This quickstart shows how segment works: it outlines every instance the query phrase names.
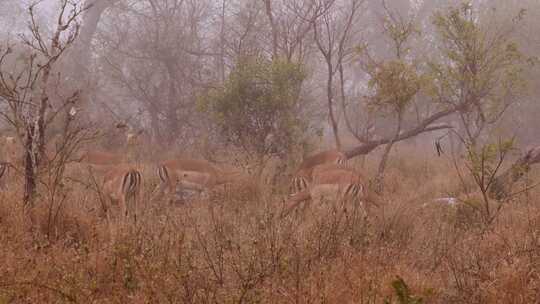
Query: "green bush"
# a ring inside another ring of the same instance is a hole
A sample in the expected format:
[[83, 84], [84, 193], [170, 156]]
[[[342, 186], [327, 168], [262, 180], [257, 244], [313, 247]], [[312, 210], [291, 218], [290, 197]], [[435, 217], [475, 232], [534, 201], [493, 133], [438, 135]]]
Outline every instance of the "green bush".
[[239, 59], [223, 86], [212, 90], [200, 100], [199, 107], [201, 111], [209, 114], [228, 143], [259, 155], [263, 155], [273, 152], [285, 152], [290, 150], [295, 144], [299, 143], [301, 136], [308, 128], [306, 121], [299, 117], [299, 111], [302, 107], [300, 93], [306, 74], [302, 65], [280, 60], [271, 61], [258, 57], [245, 57]]

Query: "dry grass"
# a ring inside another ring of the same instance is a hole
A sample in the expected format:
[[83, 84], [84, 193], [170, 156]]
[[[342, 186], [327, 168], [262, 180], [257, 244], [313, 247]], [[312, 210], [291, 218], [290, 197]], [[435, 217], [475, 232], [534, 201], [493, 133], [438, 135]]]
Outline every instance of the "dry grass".
[[[277, 216], [282, 209], [282, 197], [248, 187], [234, 186], [220, 190], [209, 198], [174, 206], [146, 203], [137, 223], [124, 226], [104, 220], [96, 193], [78, 184], [70, 184], [70, 196], [51, 223], [46, 199], [30, 214], [23, 213], [16, 191], [4, 193], [0, 209], [0, 303], [275, 303], [386, 303], [413, 303], [421, 297], [425, 303], [538, 303], [540, 296], [540, 203], [537, 192], [526, 193], [504, 208], [498, 220], [486, 228], [472, 211], [463, 206], [452, 207], [432, 203], [432, 199], [460, 188], [451, 166], [440, 160], [420, 160], [396, 157], [387, 176], [387, 205], [365, 216], [355, 205], [342, 208], [339, 204], [309, 205], [286, 218]], [[392, 284], [399, 275], [408, 286], [411, 296], [400, 300]]]

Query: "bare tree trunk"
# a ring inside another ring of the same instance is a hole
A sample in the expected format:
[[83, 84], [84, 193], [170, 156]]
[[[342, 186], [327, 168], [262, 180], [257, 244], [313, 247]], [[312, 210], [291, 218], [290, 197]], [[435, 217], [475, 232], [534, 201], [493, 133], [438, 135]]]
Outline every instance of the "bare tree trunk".
[[157, 112], [153, 106], [148, 106], [150, 107], [147, 107], [149, 113], [150, 121], [150, 126], [153, 134], [152, 135], [153, 141], [157, 141], [157, 143], [162, 143], [163, 138], [161, 136], [159, 121]]
[[[91, 67], [91, 63], [92, 51], [91, 44], [98, 27], [102, 15], [105, 10], [117, 0], [85, 0], [84, 5], [87, 9], [83, 12], [79, 33], [77, 39], [70, 52], [68, 60], [70, 67], [66, 67], [75, 83], [73, 84], [80, 92], [78, 100], [83, 106], [87, 106], [91, 98], [91, 90], [93, 89]], [[63, 116], [63, 120], [70, 120], [69, 111], [71, 107], [66, 107]]]
[[276, 59], [278, 55], [278, 31], [277, 26], [275, 23], [274, 17], [272, 9], [272, 0], [263, 0], [265, 5], [265, 11], [269, 21], [271, 29], [272, 37], [272, 59]]
[[173, 144], [177, 136], [176, 135], [179, 130], [179, 126], [178, 115], [177, 110], [179, 102], [178, 98], [179, 98], [176, 85], [176, 79], [175, 65], [170, 63], [166, 63], [169, 79], [169, 92], [166, 117], [167, 117], [167, 133], [166, 135], [168, 144]]
[[334, 101], [333, 80], [334, 72], [333, 68], [330, 57], [327, 61], [328, 72], [327, 87], [327, 102], [329, 114], [329, 117], [332, 129], [336, 147], [339, 150], [341, 150], [341, 142], [339, 134], [339, 128], [337, 119], [333, 109]]
[[33, 151], [34, 135], [35, 131], [33, 126], [29, 126], [29, 128], [26, 132], [25, 142], [23, 143], [24, 147], [24, 191], [23, 202], [26, 207], [33, 207], [36, 194], [36, 184], [37, 186], [34, 162], [36, 155], [33, 155], [34, 149]]
[[398, 114], [398, 120], [397, 127], [395, 135], [391, 141], [387, 144], [381, 160], [379, 164], [378, 172], [375, 181], [376, 188], [378, 193], [384, 192], [384, 173], [387, 166], [389, 155], [394, 144], [398, 139], [401, 132], [402, 120], [403, 120], [401, 111]]
[[[25, 192], [23, 200], [26, 207], [33, 207], [37, 189], [37, 180], [42, 160], [45, 154], [45, 119], [49, 105], [48, 89], [51, 67], [56, 61], [56, 53], [50, 54], [52, 59], [43, 67], [43, 72], [40, 80], [41, 84], [39, 100], [39, 106], [36, 113], [32, 113], [33, 118], [30, 118], [29, 125], [27, 131], [25, 145]], [[59, 47], [59, 42], [61, 32], [57, 31], [52, 39], [51, 48], [54, 53]]]
[[85, 0], [85, 7], [88, 7], [83, 16], [80, 32], [78, 37], [78, 41], [74, 47], [71, 55], [77, 68], [75, 72], [79, 75], [78, 80], [82, 79], [89, 71], [90, 60], [91, 56], [91, 42], [97, 29], [102, 14], [108, 6], [112, 4], [115, 0]]
[[225, 41], [226, 43], [225, 33], [226, 19], [225, 21], [226, 5], [227, 1], [226, 0], [222, 0], [221, 22], [220, 37], [220, 45], [219, 70], [220, 83], [224, 84], [225, 80]]

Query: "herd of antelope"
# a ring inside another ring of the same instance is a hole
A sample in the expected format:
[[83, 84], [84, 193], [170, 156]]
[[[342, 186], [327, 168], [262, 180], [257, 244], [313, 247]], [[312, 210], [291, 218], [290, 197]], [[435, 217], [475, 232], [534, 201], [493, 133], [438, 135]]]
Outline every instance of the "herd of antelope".
[[[341, 200], [352, 200], [372, 203], [378, 205], [366, 189], [364, 178], [354, 169], [346, 165], [347, 158], [345, 154], [336, 150], [329, 150], [305, 158], [293, 176], [285, 215], [302, 203], [310, 199], [316, 201], [329, 197]], [[126, 160], [127, 155], [95, 150], [84, 150], [76, 154], [72, 160], [76, 163], [86, 165], [97, 173], [100, 189], [110, 204], [118, 204], [123, 218], [137, 215], [137, 206], [140, 202], [143, 183], [143, 173], [138, 165]], [[155, 173], [159, 178], [159, 182], [151, 194], [151, 200], [160, 200], [166, 197], [169, 202], [174, 201], [181, 191], [194, 191], [200, 193], [206, 193], [219, 185], [239, 181], [244, 174], [240, 171], [232, 172], [224, 170], [205, 160], [182, 158], [176, 158], [150, 165], [155, 168]], [[8, 168], [20, 165], [21, 160], [12, 147], [15, 143], [12, 138], [7, 138], [4, 149], [4, 161], [0, 163], [0, 182], [5, 190]]]

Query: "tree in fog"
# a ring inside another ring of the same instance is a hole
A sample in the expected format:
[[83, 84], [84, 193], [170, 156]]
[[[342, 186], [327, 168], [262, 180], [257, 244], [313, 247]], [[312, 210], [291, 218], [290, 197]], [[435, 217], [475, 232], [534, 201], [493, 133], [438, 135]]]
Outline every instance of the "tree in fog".
[[[24, 202], [31, 207], [35, 201], [39, 174], [47, 160], [46, 155], [47, 131], [56, 121], [60, 112], [73, 108], [78, 100], [79, 92], [75, 92], [70, 95], [62, 96], [57, 89], [62, 83], [61, 71], [57, 69], [57, 64], [75, 42], [79, 32], [79, 16], [83, 10], [80, 5], [65, 0], [61, 1], [56, 24], [50, 39], [40, 26], [36, 18], [37, 4], [31, 5], [28, 10], [29, 16], [29, 24], [28, 33], [20, 36], [20, 43], [15, 45], [4, 45], [0, 57], [0, 101], [2, 101], [1, 117], [10, 124], [23, 147], [23, 157], [25, 185], [24, 194]], [[14, 56], [18, 56], [16, 60], [10, 60]]]
[[340, 92], [341, 104], [345, 103], [345, 91], [344, 66], [354, 52], [354, 44], [359, 42], [354, 40], [359, 38], [357, 34], [358, 28], [358, 21], [361, 16], [360, 13], [363, 7], [364, 1], [348, 1], [344, 4], [336, 3], [324, 12], [320, 18], [313, 20], [312, 28], [315, 43], [326, 65], [326, 100], [329, 120], [335, 141], [336, 149], [341, 150], [342, 148], [339, 131], [338, 108], [336, 99], [336, 74], [339, 73], [340, 85]]
[[[181, 1], [149, 0], [139, 1], [133, 5], [119, 5], [110, 11], [113, 15], [109, 16], [105, 22], [107, 28], [100, 37], [105, 47], [101, 63], [104, 68], [105, 76], [112, 79], [114, 87], [107, 84], [112, 91], [118, 86], [127, 93], [131, 100], [123, 100], [129, 103], [131, 110], [125, 117], [136, 115], [138, 107], [149, 117], [151, 134], [162, 142], [171, 144], [177, 142], [188, 129], [193, 131], [196, 113], [195, 108], [195, 95], [214, 75], [209, 69], [209, 60], [216, 55], [209, 47], [210, 41], [204, 37], [209, 34], [203, 27], [208, 18], [210, 7], [209, 2], [199, 1]], [[127, 112], [129, 108], [123, 107], [122, 111]], [[122, 25], [131, 24], [129, 28]]]
[[[474, 134], [479, 134], [489, 124], [497, 120], [515, 100], [514, 98], [521, 88], [520, 74], [524, 66], [524, 59], [520, 54], [517, 46], [511, 39], [512, 27], [502, 26], [497, 28], [491, 27], [487, 24], [476, 24], [480, 21], [470, 16], [472, 12], [465, 6], [446, 8], [435, 15], [434, 22], [437, 30], [434, 42], [438, 47], [438, 54], [433, 54], [433, 60], [426, 60], [425, 56], [418, 58], [412, 58], [425, 72], [430, 74], [430, 82], [426, 83], [425, 94], [419, 101], [426, 104], [423, 111], [415, 110], [413, 124], [395, 136], [386, 136], [382, 138], [369, 138], [351, 130], [363, 144], [348, 151], [348, 156], [353, 156], [368, 153], [380, 145], [391, 143], [416, 136], [425, 132], [449, 127], [439, 124], [456, 116], [476, 131], [471, 131], [471, 139], [475, 138]], [[373, 50], [368, 44], [367, 51]], [[385, 62], [378, 60], [379, 65]]]
[[252, 155], [257, 162], [260, 170], [264, 165], [265, 157], [276, 153], [286, 157], [303, 137], [302, 135], [307, 132], [307, 123], [295, 114], [295, 109], [301, 101], [300, 95], [305, 77], [305, 73], [301, 65], [282, 60], [271, 60], [259, 57], [240, 58], [235, 67], [228, 77], [223, 87], [211, 91], [201, 102], [201, 109], [209, 113], [218, 126], [221, 133], [233, 147], [241, 148], [246, 155]]
[[441, 60], [429, 64], [434, 74], [436, 93], [439, 102], [458, 109], [457, 114], [463, 130], [463, 137], [472, 145], [476, 144], [489, 126], [495, 124], [506, 112], [508, 108], [517, 103], [525, 90], [523, 72], [526, 67], [526, 59], [512, 38], [512, 33], [516, 24], [522, 18], [519, 14], [509, 26], [501, 26], [489, 21], [481, 25], [471, 5], [464, 4], [460, 7], [452, 8], [445, 12], [438, 12], [434, 17], [434, 21], [440, 41]]

